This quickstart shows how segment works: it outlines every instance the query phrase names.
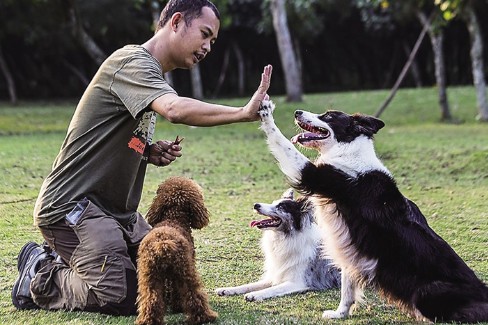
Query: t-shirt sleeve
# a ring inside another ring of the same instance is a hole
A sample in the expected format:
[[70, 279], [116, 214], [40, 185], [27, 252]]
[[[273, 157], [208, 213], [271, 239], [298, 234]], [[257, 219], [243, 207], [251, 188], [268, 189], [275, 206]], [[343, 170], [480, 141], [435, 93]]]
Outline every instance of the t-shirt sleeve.
[[115, 72], [113, 81], [111, 85], [110, 90], [114, 95], [118, 97], [131, 114], [132, 116], [136, 117], [151, 104], [154, 100], [162, 95], [169, 93], [177, 93], [167, 82], [162, 76], [160, 68], [157, 63], [145, 58], [131, 58]]

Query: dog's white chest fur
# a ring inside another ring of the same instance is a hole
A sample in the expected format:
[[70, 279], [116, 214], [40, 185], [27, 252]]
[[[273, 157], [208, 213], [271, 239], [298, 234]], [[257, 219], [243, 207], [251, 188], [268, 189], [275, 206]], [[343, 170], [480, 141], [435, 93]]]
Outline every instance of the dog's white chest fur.
[[311, 197], [316, 207], [316, 220], [323, 234], [324, 246], [325, 253], [333, 259], [335, 264], [348, 273], [351, 277], [361, 282], [368, 281], [374, 277], [377, 263], [376, 259], [369, 259], [359, 254], [351, 239], [348, 227], [343, 219], [337, 215], [335, 205], [319, 197]]
[[291, 236], [287, 236], [281, 232], [265, 231], [263, 235], [261, 244], [263, 252], [265, 256], [265, 262], [264, 269], [265, 273], [263, 278], [267, 279], [275, 285], [287, 281], [302, 281], [304, 273], [311, 260], [315, 259], [317, 251], [312, 247], [319, 247], [321, 240], [321, 235], [317, 226], [312, 226], [303, 231]]

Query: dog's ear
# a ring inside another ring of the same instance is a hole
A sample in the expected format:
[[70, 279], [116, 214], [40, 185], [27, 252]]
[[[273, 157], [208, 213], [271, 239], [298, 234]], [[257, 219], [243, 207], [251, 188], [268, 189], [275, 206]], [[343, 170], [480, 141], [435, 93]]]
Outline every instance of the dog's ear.
[[203, 195], [199, 194], [189, 205], [189, 212], [191, 216], [191, 222], [190, 226], [194, 229], [200, 229], [208, 225], [209, 221], [209, 213], [204, 203]]
[[382, 128], [385, 126], [385, 123], [381, 120], [372, 116], [364, 115], [360, 114], [357, 114], [353, 115], [355, 122], [355, 124], [359, 132], [368, 136], [368, 137], [372, 137], [374, 133], [375, 134]]
[[147, 223], [154, 227], [154, 225], [164, 220], [166, 210], [168, 210], [166, 198], [162, 195], [163, 191], [161, 188], [162, 185], [160, 185], [153, 200], [153, 201], [146, 214], [146, 219]]
[[163, 206], [163, 202], [159, 202], [158, 197], [156, 196], [147, 213], [145, 217], [146, 221], [152, 226], [162, 221], [163, 217], [162, 214], [162, 210], [166, 208]]
[[293, 200], [294, 198], [294, 193], [293, 188], [290, 188], [288, 189], [283, 193], [281, 198], [284, 199]]
[[188, 180], [189, 183], [186, 188], [185, 195], [186, 208], [190, 216], [190, 227], [194, 229], [200, 229], [208, 225], [209, 221], [209, 213], [204, 203], [204, 197], [202, 188], [196, 182], [192, 180]]

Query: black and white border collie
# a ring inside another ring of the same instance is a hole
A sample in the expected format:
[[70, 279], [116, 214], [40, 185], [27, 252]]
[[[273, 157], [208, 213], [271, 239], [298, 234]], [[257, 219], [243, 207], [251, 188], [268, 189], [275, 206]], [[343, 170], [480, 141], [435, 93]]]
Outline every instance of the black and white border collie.
[[[300, 111], [295, 112], [295, 122], [304, 132], [293, 137], [291, 142], [285, 138], [274, 122], [272, 114], [275, 104], [265, 99], [260, 110], [261, 128], [266, 134], [269, 147], [292, 186], [304, 194], [309, 195], [315, 207], [317, 221], [323, 232], [327, 253], [342, 270], [341, 300], [337, 309], [323, 312], [323, 318], [343, 318], [348, 316], [354, 303], [362, 295], [362, 288], [366, 285], [376, 289], [385, 297], [409, 312], [418, 320], [437, 322], [477, 322], [488, 321], [488, 288], [443, 239], [428, 226], [426, 219], [416, 205], [401, 194], [391, 174], [376, 156], [373, 144], [373, 136], [385, 125], [382, 121], [373, 117], [359, 114], [350, 115], [339, 111], [329, 111], [323, 114]], [[297, 143], [320, 152], [317, 160], [313, 163], [293, 146]]]
[[260, 301], [266, 299], [290, 294], [316, 290], [323, 290], [339, 287], [341, 275], [337, 268], [333, 265], [331, 260], [324, 257], [321, 233], [314, 219], [312, 203], [305, 197], [293, 198], [293, 188], [283, 192], [282, 198], [270, 204], [266, 203], [255, 203], [254, 210], [259, 214], [266, 217], [261, 220], [251, 221], [251, 227], [255, 227], [263, 231], [261, 242], [261, 246], [264, 256], [264, 274], [259, 281], [233, 287], [218, 288], [214, 291], [219, 295], [225, 296], [245, 294], [246, 301]]

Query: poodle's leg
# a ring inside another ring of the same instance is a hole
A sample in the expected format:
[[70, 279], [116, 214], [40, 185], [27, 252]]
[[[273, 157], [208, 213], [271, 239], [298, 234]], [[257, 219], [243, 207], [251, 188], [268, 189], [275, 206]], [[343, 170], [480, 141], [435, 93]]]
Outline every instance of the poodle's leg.
[[190, 324], [201, 324], [215, 321], [218, 315], [215, 311], [212, 310], [208, 302], [208, 297], [201, 282], [201, 280], [196, 268], [192, 254], [189, 251], [185, 259], [180, 260], [179, 267], [180, 272], [177, 279], [175, 279], [175, 285], [179, 286], [180, 289], [178, 290], [181, 295], [180, 299], [182, 303], [183, 310], [187, 317], [186, 321]]
[[164, 298], [165, 292], [165, 280], [158, 274], [154, 274], [154, 268], [147, 264], [144, 264], [144, 259], [140, 257], [138, 268], [138, 296], [137, 300], [138, 308], [138, 315], [135, 323], [138, 325], [163, 325], [166, 307]]
[[[182, 306], [183, 304], [181, 300], [181, 296], [180, 289], [181, 291], [180, 284], [181, 283], [175, 283], [171, 289], [172, 291], [171, 300], [167, 302], [170, 307], [171, 312], [177, 314], [177, 313], [181, 313], [184, 311]], [[173, 279], [177, 278], [175, 277], [177, 276], [173, 275]]]
[[[212, 310], [208, 302], [208, 297], [204, 289], [201, 285], [196, 283], [192, 284], [190, 280], [190, 283], [182, 284], [181, 289], [182, 298], [184, 302], [183, 307], [184, 311], [187, 316], [186, 321], [190, 324], [199, 324], [211, 322], [215, 321], [218, 315], [215, 311]], [[195, 284], [197, 284], [196, 288]]]

